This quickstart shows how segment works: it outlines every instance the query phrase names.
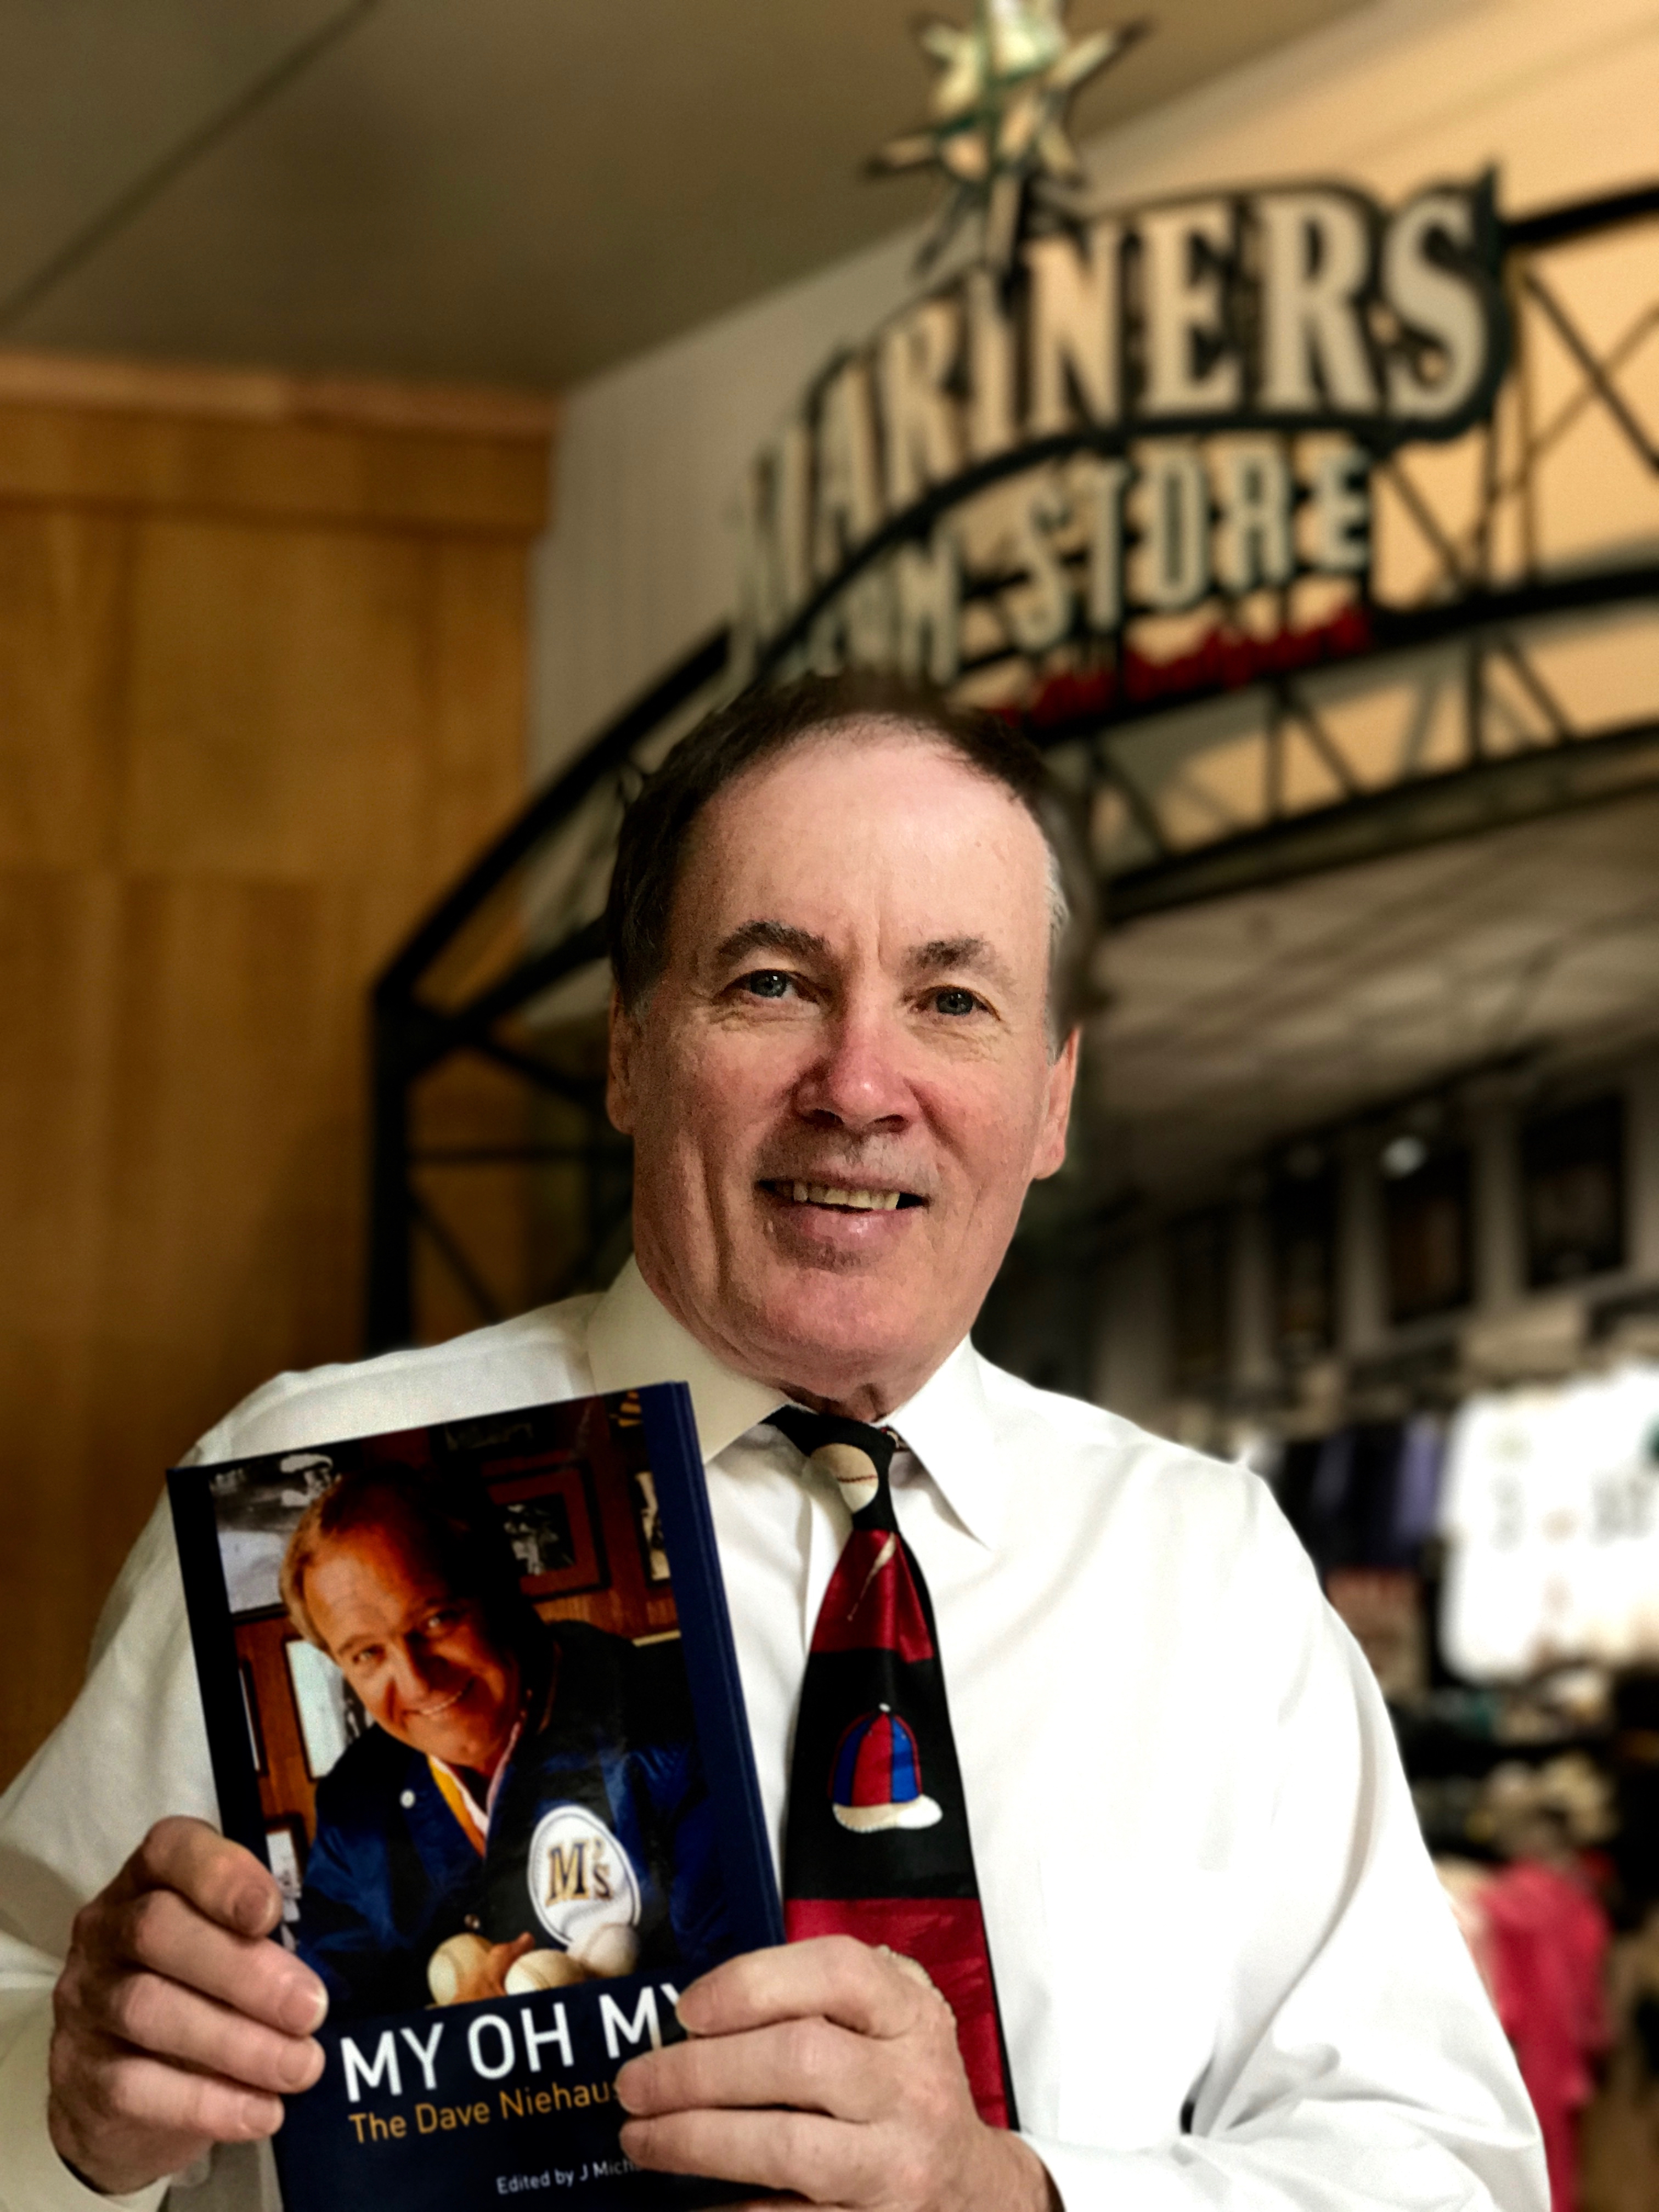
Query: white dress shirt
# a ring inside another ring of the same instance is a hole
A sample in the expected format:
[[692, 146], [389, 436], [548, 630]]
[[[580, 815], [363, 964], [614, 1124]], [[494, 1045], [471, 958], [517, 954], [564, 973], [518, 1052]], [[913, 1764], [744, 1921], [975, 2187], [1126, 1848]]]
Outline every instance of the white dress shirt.
[[[1301, 1548], [1255, 1477], [1170, 1445], [1090, 1405], [1035, 1391], [988, 1364], [966, 1340], [890, 1423], [903, 1440], [892, 1470], [897, 1514], [932, 1591], [1020, 2120], [1073, 2212], [1543, 2211], [1547, 2194], [1534, 2123], [1516, 2070], [1425, 1854], [1383, 1709], [1363, 1659], [1324, 1603]], [[430, 1349], [276, 1379], [203, 1439], [195, 1457], [222, 1460], [672, 1378], [691, 1384], [769, 1831], [780, 1849], [793, 1719], [817, 1610], [847, 1530], [844, 1512], [764, 1419], [778, 1394], [723, 1368], [665, 1314], [630, 1263], [614, 1287]], [[6, 2212], [88, 2212], [100, 2204], [55, 2159], [44, 2124], [50, 1996], [74, 1915], [164, 1813], [217, 1816], [170, 1524], [159, 1508], [111, 1595], [78, 1705], [0, 1802], [0, 2207]], [[249, 2212], [276, 2203], [266, 2152], [241, 2147], [173, 2185], [175, 2212]], [[161, 2186], [117, 2203], [157, 2208]]]

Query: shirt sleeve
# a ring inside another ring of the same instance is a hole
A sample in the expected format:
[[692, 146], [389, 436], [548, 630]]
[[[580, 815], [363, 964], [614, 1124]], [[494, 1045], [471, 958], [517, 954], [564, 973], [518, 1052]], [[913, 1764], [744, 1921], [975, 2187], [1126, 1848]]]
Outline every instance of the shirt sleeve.
[[52, 2030], [51, 2002], [21, 2004], [8, 1990], [0, 2014], [0, 2144], [3, 2144], [3, 2172], [0, 2175], [0, 2203], [7, 2212], [160, 2212], [168, 2186], [164, 2181], [131, 2196], [109, 2197], [88, 2189], [62, 2164], [47, 2131], [46, 2109], [46, 2060]]
[[1272, 1760], [1267, 1819], [1236, 1888], [1238, 1907], [1211, 2061], [1196, 2086], [1186, 2132], [1146, 2149], [1113, 2151], [1029, 2136], [1070, 2212], [1547, 2212], [1548, 2191], [1536, 2124], [1511, 2054], [1456, 1928], [1424, 1846], [1386, 1711], [1364, 1656], [1318, 1595], [1297, 1541], [1268, 1505], [1264, 1577], [1251, 1602], [1259, 1636], [1279, 1650], [1281, 1697], [1261, 1726]]
[[82, 2212], [111, 2205], [154, 2212], [166, 2196], [166, 2184], [121, 2199], [99, 2196], [79, 2183], [58, 2158], [46, 2126], [52, 1990], [63, 1964], [76, 1911], [112, 1879], [155, 1820], [168, 1814], [191, 1814], [217, 1825], [217, 1808], [167, 1509], [162, 1501], [126, 1562], [99, 1623], [86, 1683], [74, 1709], [0, 1799], [0, 2212]]

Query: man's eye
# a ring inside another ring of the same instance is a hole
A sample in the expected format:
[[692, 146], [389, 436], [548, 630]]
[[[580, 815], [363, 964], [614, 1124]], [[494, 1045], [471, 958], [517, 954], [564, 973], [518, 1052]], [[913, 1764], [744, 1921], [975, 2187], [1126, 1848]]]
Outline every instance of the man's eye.
[[740, 988], [752, 995], [763, 999], [775, 1000], [782, 998], [789, 989], [790, 978], [781, 971], [763, 970], [754, 972], [740, 979]]
[[970, 1014], [977, 1010], [979, 1002], [973, 994], [963, 988], [949, 988], [936, 992], [933, 995], [934, 1010], [945, 1015], [958, 1017]]

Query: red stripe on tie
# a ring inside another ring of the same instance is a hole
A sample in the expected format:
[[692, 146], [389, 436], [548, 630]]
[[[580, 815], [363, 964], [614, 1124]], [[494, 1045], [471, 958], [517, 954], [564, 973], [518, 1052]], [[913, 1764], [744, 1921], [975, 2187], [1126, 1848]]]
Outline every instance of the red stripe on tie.
[[904, 1547], [890, 1529], [856, 1528], [848, 1536], [820, 1607], [811, 1648], [815, 1651], [888, 1649], [907, 1662], [929, 1660], [936, 1654]]
[[885, 1945], [921, 1965], [955, 2014], [958, 2045], [978, 2115], [988, 2125], [1006, 2128], [1008, 2118], [988, 1944], [980, 1902], [971, 1899], [791, 1899], [785, 1903], [786, 1932], [790, 1942], [838, 1934], [848, 1934], [872, 1946]]
[[892, 1729], [890, 1720], [884, 1715], [867, 1729], [855, 1753], [851, 1802], [860, 1808], [885, 1804], [894, 1795], [890, 1787]]

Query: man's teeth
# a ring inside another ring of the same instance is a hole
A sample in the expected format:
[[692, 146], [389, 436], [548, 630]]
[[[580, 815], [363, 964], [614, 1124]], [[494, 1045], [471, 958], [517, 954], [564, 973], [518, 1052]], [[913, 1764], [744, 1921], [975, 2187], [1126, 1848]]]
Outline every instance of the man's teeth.
[[884, 1191], [860, 1190], [797, 1181], [787, 1186], [795, 1202], [834, 1206], [855, 1210], [896, 1210], [902, 1195], [898, 1190]]

